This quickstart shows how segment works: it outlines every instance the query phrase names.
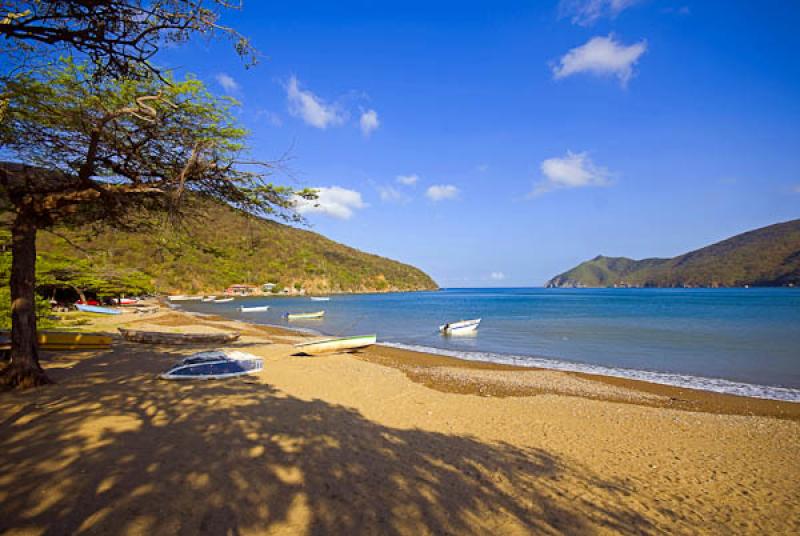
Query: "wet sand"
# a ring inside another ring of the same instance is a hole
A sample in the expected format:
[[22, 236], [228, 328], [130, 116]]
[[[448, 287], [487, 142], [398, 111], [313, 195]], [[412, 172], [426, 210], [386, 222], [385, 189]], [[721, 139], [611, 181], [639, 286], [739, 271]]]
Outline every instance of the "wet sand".
[[47, 353], [42, 363], [58, 385], [20, 393], [0, 394], [0, 534], [594, 534], [599, 533], [644, 534], [676, 533], [797, 534], [800, 530], [800, 404], [747, 399], [612, 378], [469, 362], [377, 346], [361, 353], [298, 357], [290, 344], [303, 338], [300, 334], [216, 318], [165, 312], [152, 315], [100, 318], [81, 328], [112, 332], [119, 323], [137, 329], [241, 331], [241, 340], [229, 346], [264, 357], [264, 372], [232, 381], [168, 382], [155, 378], [180, 356], [205, 348], [160, 347], [116, 341], [111, 351]]

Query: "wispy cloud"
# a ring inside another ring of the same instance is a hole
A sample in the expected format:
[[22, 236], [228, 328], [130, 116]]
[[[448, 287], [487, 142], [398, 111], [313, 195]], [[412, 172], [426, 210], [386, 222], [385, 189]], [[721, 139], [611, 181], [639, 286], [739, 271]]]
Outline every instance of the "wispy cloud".
[[279, 114], [269, 110], [261, 109], [256, 112], [256, 119], [264, 119], [272, 126], [276, 127], [280, 127], [283, 125], [283, 121]]
[[641, 2], [641, 0], [561, 0], [559, 4], [559, 13], [561, 17], [570, 17], [571, 23], [583, 26], [588, 26], [594, 23], [599, 19], [605, 17], [614, 18], [626, 9]]
[[412, 186], [416, 184], [419, 179], [418, 175], [414, 174], [408, 175], [400, 175], [396, 177], [396, 181], [401, 184], [408, 186]]
[[643, 40], [631, 45], [625, 45], [616, 40], [613, 33], [606, 37], [599, 36], [593, 38], [586, 43], [567, 52], [552, 69], [554, 78], [561, 79], [576, 74], [585, 72], [602, 76], [616, 76], [624, 88], [633, 75], [633, 68], [647, 49], [647, 42]]
[[225, 91], [231, 93], [235, 93], [240, 90], [240, 86], [236, 80], [228, 74], [224, 73], [218, 73], [215, 77], [215, 79]]
[[324, 129], [330, 126], [335, 126], [343, 124], [347, 118], [347, 114], [341, 110], [336, 105], [328, 104], [322, 99], [310, 91], [301, 89], [299, 82], [295, 76], [292, 76], [286, 86], [289, 109], [289, 113], [300, 118], [306, 123], [320, 129]]
[[800, 194], [800, 184], [794, 187], [792, 191], [795, 193], [796, 193]]
[[377, 112], [371, 109], [366, 111], [362, 112], [360, 119], [360, 127], [363, 135], [368, 137], [373, 131], [377, 129], [380, 125]]
[[490, 274], [490, 279], [491, 279], [495, 281], [501, 281], [505, 279], [506, 277], [504, 273], [499, 271], [495, 271]]
[[345, 220], [350, 219], [353, 215], [355, 210], [364, 208], [368, 205], [364, 203], [360, 192], [343, 188], [338, 186], [331, 187], [322, 187], [314, 188], [317, 193], [317, 199], [311, 200], [296, 196], [294, 200], [295, 209], [301, 214], [308, 214], [312, 213], [321, 214], [336, 218]]
[[608, 170], [593, 163], [586, 152], [576, 153], [568, 151], [565, 156], [549, 158], [542, 162], [541, 169], [544, 178], [535, 185], [528, 197], [535, 197], [557, 189], [568, 189], [595, 186], [606, 186], [610, 184], [610, 174]]
[[391, 186], [379, 186], [378, 190], [380, 198], [383, 202], [392, 203], [398, 203], [402, 204], [410, 201], [410, 197], [404, 193], [397, 189]]
[[433, 185], [427, 189], [426, 196], [433, 201], [439, 201], [453, 199], [457, 198], [460, 192], [456, 186], [452, 185]]

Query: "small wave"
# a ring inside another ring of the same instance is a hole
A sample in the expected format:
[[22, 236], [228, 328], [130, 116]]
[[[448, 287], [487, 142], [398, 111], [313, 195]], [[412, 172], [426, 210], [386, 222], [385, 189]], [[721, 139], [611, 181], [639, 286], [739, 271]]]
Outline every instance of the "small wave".
[[417, 345], [412, 345], [399, 343], [381, 342], [384, 346], [457, 358], [464, 360], [488, 362], [535, 368], [574, 372], [639, 380], [659, 384], [748, 397], [800, 403], [800, 389], [743, 383], [717, 378], [712, 378], [672, 373], [609, 367], [598, 365], [576, 363], [552, 359], [536, 357], [497, 354], [485, 352], [462, 352]]

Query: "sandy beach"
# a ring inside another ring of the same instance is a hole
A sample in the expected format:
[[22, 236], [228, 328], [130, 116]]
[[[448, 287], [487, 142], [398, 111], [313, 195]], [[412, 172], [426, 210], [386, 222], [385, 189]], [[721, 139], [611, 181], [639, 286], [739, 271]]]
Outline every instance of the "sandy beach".
[[741, 398], [612, 378], [475, 363], [377, 346], [361, 353], [310, 357], [296, 356], [291, 345], [305, 336], [280, 329], [165, 311], [145, 316], [102, 317], [82, 329], [112, 333], [119, 324], [140, 329], [242, 332], [241, 340], [229, 346], [264, 357], [264, 370], [257, 375], [226, 381], [168, 382], [156, 378], [180, 356], [202, 349], [135, 344], [116, 339], [111, 351], [44, 353], [43, 364], [57, 385], [29, 391], [0, 393], [0, 532], [7, 534], [427, 534], [798, 534], [800, 525], [800, 404]]

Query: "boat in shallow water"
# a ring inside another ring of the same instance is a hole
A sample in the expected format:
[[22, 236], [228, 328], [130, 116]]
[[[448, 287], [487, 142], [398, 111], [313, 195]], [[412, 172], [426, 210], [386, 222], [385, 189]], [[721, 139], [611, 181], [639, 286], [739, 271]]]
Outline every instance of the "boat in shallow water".
[[444, 324], [439, 327], [440, 332], [445, 335], [458, 335], [474, 333], [477, 329], [482, 319], [478, 318], [479, 319], [466, 320]]
[[223, 344], [235, 341], [240, 337], [239, 333], [232, 332], [212, 333], [185, 333], [163, 332], [132, 330], [124, 328], [118, 328], [123, 337], [129, 341], [142, 343], [155, 344], [183, 345], [186, 344]]
[[241, 312], [263, 312], [268, 311], [270, 307], [267, 305], [263, 305], [265, 306], [253, 306], [251, 307], [241, 306], [240, 309]]
[[177, 363], [166, 372], [160, 375], [161, 379], [172, 380], [205, 379], [226, 379], [259, 372], [263, 369], [263, 360], [254, 355], [238, 351], [210, 351], [208, 352], [200, 352], [183, 359]]
[[321, 302], [326, 301], [330, 301], [330, 297], [327, 297], [322, 296], [318, 297], [311, 297], [309, 298], [313, 301], [317, 301]]
[[227, 298], [215, 299], [211, 300], [212, 303], [225, 303], [233, 301], [235, 299], [232, 297]]
[[325, 315], [325, 311], [316, 311], [318, 312], [300, 313], [285, 313], [284, 317], [288, 320], [320, 319]]
[[366, 347], [376, 343], [377, 337], [374, 333], [370, 335], [365, 335], [326, 339], [300, 343], [294, 345], [294, 348], [303, 353], [313, 355], [328, 353], [350, 351]]
[[89, 305], [79, 304], [74, 305], [79, 311], [84, 312], [99, 314], [116, 315], [122, 314], [122, 311], [115, 309], [104, 307]]

